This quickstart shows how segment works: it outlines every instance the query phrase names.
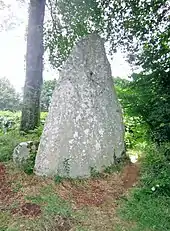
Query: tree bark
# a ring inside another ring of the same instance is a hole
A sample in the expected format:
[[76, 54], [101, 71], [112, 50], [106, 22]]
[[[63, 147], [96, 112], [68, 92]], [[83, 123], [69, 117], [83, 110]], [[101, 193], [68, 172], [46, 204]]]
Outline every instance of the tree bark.
[[42, 72], [43, 74], [43, 56], [44, 52], [43, 41], [43, 27], [45, 11], [45, 4], [46, 0], [30, 0], [29, 13], [28, 26], [27, 43], [26, 66], [26, 76], [24, 90], [24, 94], [22, 112], [22, 116], [21, 121], [20, 130], [26, 132], [34, 129], [39, 125], [40, 119], [40, 99], [41, 89], [43, 81]]

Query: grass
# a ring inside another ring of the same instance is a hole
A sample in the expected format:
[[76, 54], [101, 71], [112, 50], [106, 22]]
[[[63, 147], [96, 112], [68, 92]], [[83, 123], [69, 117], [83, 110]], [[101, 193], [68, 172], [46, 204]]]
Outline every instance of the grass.
[[[141, 178], [140, 185], [132, 191], [126, 200], [122, 202], [121, 207], [119, 213], [120, 217], [125, 221], [130, 221], [135, 223], [135, 226], [130, 230], [135, 231], [170, 231], [170, 160], [169, 143], [160, 147], [156, 147], [155, 145], [148, 146], [147, 149], [143, 150], [144, 154], [141, 167]], [[130, 231], [124, 226], [119, 226], [119, 230]]]
[[[35, 221], [31, 220], [29, 226], [30, 227], [34, 230], [60, 230], [60, 225], [57, 224], [57, 218], [68, 224], [64, 224], [70, 227], [73, 226], [73, 218], [74, 214], [73, 212], [70, 204], [62, 199], [57, 195], [55, 193], [52, 188], [50, 186], [42, 188], [39, 195], [30, 197], [26, 197], [27, 200], [32, 202], [33, 203], [40, 205], [42, 209], [42, 213], [40, 218], [36, 220]], [[63, 229], [64, 231], [64, 227], [63, 225]]]
[[130, 199], [126, 203], [124, 208], [122, 209], [121, 214], [122, 217], [127, 220], [135, 221], [136, 225], [134, 229], [134, 231], [146, 230], [159, 231], [166, 231], [170, 230], [170, 198], [164, 197], [157, 197], [157, 198], [153, 195], [149, 195], [143, 194], [142, 196], [142, 192], [137, 191], [131, 195]]

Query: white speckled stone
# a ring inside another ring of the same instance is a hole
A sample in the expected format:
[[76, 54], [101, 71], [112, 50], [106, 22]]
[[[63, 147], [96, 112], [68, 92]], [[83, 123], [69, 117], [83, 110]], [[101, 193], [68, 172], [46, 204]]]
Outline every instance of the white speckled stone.
[[13, 152], [13, 161], [16, 165], [21, 166], [26, 163], [26, 162], [30, 157], [32, 153], [36, 153], [36, 152], [38, 148], [38, 142], [28, 141], [24, 141], [26, 142], [22, 142], [16, 146]]
[[103, 166], [108, 166], [114, 163], [115, 158], [120, 158], [124, 150], [124, 129], [121, 110], [113, 85], [110, 65], [106, 56], [103, 40], [97, 34], [92, 34], [77, 43], [60, 73], [60, 78], [54, 92], [51, 105], [42, 136], [35, 164], [35, 174], [40, 175], [52, 176], [56, 175], [72, 177], [89, 177], [92, 166], [98, 171], [102, 170]]

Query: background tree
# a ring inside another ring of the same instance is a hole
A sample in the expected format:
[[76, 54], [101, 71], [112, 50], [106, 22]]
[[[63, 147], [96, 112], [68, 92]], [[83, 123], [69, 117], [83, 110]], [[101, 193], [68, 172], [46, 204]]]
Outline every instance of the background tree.
[[41, 95], [41, 111], [46, 112], [48, 111], [52, 96], [52, 94], [56, 84], [56, 79], [52, 80], [50, 80], [44, 81], [42, 90]]
[[10, 81], [6, 78], [0, 78], [0, 110], [3, 110], [16, 111], [20, 109], [20, 97], [18, 93], [16, 92], [15, 88], [11, 85]]
[[[139, 74], [132, 74], [133, 79], [130, 81], [124, 80], [117, 78], [115, 80], [115, 84], [119, 100], [123, 107], [124, 115], [126, 122], [127, 127], [131, 127], [130, 129], [136, 132], [136, 128], [140, 134], [142, 134], [141, 130], [142, 126], [145, 130], [147, 130], [145, 135], [149, 135], [151, 139], [155, 141], [159, 144], [170, 140], [170, 93], [164, 89], [157, 81], [157, 77], [153, 73], [149, 75]], [[141, 125], [141, 129], [138, 125], [139, 120]], [[131, 122], [133, 117], [133, 123]], [[133, 140], [137, 140], [136, 138]]]
[[43, 46], [43, 27], [45, 8], [45, 0], [30, 0], [29, 13], [28, 29], [27, 42], [26, 67], [26, 77], [24, 89], [24, 95], [22, 113], [21, 123], [20, 130], [27, 132], [28, 130], [32, 130], [39, 125], [40, 117], [40, 102], [41, 88], [43, 80], [42, 76], [43, 68], [43, 55], [44, 51]]
[[[162, 142], [170, 141], [170, 93], [168, 90], [166, 85], [164, 88], [164, 84], [161, 83], [159, 79], [159, 75], [155, 72], [147, 75], [142, 74], [133, 74], [133, 82], [129, 86], [133, 93], [133, 101], [131, 101], [131, 106], [135, 114], [141, 115], [144, 121], [149, 125], [152, 139], [156, 141], [159, 145]], [[162, 79], [165, 77], [163, 71], [159, 73]]]
[[23, 23], [23, 19], [21, 15], [16, 11], [16, 6], [22, 8], [24, 6], [25, 8], [26, 4], [24, 4], [28, 1], [24, 0], [20, 0], [12, 1], [0, 0], [0, 20], [1, 18], [0, 27], [0, 32], [3, 32], [15, 29], [22, 23]]

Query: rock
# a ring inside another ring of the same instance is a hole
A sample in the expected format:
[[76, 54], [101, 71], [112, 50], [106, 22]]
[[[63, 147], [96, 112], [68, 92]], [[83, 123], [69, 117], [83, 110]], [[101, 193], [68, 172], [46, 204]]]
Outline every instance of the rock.
[[124, 152], [124, 129], [121, 110], [113, 84], [110, 65], [106, 56], [104, 45], [104, 41], [97, 34], [92, 34], [77, 43], [68, 59], [64, 65], [60, 74], [60, 78], [54, 91], [51, 104], [40, 143], [35, 163], [35, 173], [38, 175], [52, 176], [57, 175], [64, 177], [69, 177], [73, 178], [80, 177], [89, 177], [92, 169], [100, 172], [104, 168], [114, 163], [116, 159], [121, 157]]
[[32, 153], [36, 153], [38, 148], [38, 142], [28, 141], [26, 142], [22, 142], [17, 146], [16, 147], [14, 150], [13, 155], [13, 162], [19, 166], [22, 166], [29, 158]]

